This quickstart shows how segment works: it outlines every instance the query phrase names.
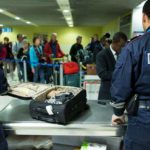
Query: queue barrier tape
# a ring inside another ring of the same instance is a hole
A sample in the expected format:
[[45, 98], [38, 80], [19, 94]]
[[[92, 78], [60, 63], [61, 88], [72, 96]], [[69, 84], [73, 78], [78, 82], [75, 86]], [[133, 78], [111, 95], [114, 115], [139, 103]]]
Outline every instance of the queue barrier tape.
[[13, 64], [14, 62], [18, 63], [22, 62], [23, 64], [24, 61], [29, 64], [35, 64], [44, 66], [53, 67], [60, 67], [60, 64], [49, 64], [43, 63], [31, 62], [26, 60], [18, 59], [0, 59], [0, 61], [12, 62]]

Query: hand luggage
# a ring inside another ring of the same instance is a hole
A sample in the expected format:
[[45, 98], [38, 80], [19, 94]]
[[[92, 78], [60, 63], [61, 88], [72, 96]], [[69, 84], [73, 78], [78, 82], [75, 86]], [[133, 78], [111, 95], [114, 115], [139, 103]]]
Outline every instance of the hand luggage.
[[80, 73], [78, 73], [74, 74], [64, 75], [64, 85], [67, 86], [80, 87]]
[[87, 75], [96, 75], [97, 74], [96, 69], [96, 65], [94, 64], [87, 64], [86, 68], [87, 66]]
[[75, 62], [66, 62], [68, 63], [64, 63], [63, 66], [64, 74], [66, 75], [70, 74], [74, 74], [78, 73], [80, 69], [78, 64]]
[[[32, 117], [32, 118], [43, 121], [49, 122], [51, 123], [66, 124], [73, 120], [77, 117], [83, 112], [85, 111], [87, 107], [86, 103], [87, 103], [86, 95], [86, 91], [82, 89], [78, 88], [70, 87], [53, 87], [46, 91], [41, 95], [40, 93], [39, 96], [35, 96], [34, 100], [30, 102], [30, 113]], [[51, 91], [51, 95], [49, 100], [47, 100], [49, 91], [50, 93]], [[62, 90], [63, 92], [58, 93], [59, 89], [60, 91]]]

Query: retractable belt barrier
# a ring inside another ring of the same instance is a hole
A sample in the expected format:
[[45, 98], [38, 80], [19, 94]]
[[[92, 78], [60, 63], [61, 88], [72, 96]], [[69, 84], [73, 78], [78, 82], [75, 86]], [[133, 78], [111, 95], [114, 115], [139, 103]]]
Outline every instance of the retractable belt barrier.
[[0, 59], [0, 61], [12, 62], [12, 63], [16, 62], [17, 63], [22, 62], [23, 64], [24, 61], [29, 64], [34, 64], [46, 66], [53, 67], [60, 67], [60, 64], [52, 64], [42, 63], [32, 62], [28, 61], [25, 59], [21, 60], [23, 59]]
[[[64, 73], [63, 67], [64, 61], [63, 63], [64, 58], [54, 58], [52, 59], [53, 63], [52, 64], [43, 63], [31, 62], [27, 60], [25, 58], [23, 59], [0, 59], [0, 61], [15, 63], [23, 63], [24, 75], [24, 81], [27, 82], [27, 64], [33, 65], [34, 64], [41, 66], [45, 66], [53, 68], [53, 73], [55, 73], [55, 75], [58, 74], [57, 71], [57, 69], [55, 71], [55, 68], [60, 68], [59, 69], [59, 77], [60, 85], [63, 85], [63, 81]], [[80, 85], [81, 83], [81, 71], [83, 67], [85, 70], [85, 66], [82, 65], [82, 63], [80, 63]], [[57, 64], [54, 63], [55, 61], [59, 61], [59, 63]], [[55, 78], [56, 82], [57, 80], [58, 76], [56, 77]], [[55, 83], [57, 86], [57, 82]]]
[[[42, 66], [45, 66], [53, 68], [59, 68], [60, 72], [60, 85], [63, 85], [63, 63], [60, 62], [59, 64], [51, 64], [43, 63], [31, 62], [25, 59], [0, 59], [0, 61], [4, 62], [17, 63], [23, 63], [23, 68], [24, 66], [23, 70], [24, 68], [24, 81], [27, 82], [27, 64], [33, 65], [34, 64]], [[57, 81], [57, 78], [56, 79]]]

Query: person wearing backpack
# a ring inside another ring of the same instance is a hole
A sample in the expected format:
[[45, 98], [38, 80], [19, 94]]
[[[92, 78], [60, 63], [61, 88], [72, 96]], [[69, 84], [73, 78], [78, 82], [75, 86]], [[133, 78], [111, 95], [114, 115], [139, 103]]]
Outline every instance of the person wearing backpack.
[[83, 49], [82, 40], [82, 36], [78, 36], [76, 39], [76, 43], [72, 45], [72, 46], [70, 50], [71, 61], [76, 62], [78, 63], [80, 55], [79, 57], [78, 54], [81, 49], [82, 51]]
[[45, 83], [45, 72], [46, 58], [44, 56], [42, 48], [40, 45], [41, 43], [41, 39], [38, 37], [34, 37], [33, 40], [33, 46], [30, 47], [29, 54], [31, 66], [33, 75], [33, 81], [37, 83]]

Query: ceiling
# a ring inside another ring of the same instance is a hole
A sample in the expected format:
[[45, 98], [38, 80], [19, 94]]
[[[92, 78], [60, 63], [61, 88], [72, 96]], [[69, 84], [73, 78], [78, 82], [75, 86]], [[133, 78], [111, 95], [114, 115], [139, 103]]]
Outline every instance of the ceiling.
[[[73, 18], [74, 24], [76, 26], [98, 26], [103, 25], [119, 16], [120, 16], [128, 12], [142, 2], [144, 0], [90, 0], [69, 0]], [[57, 25], [63, 26], [67, 26], [67, 24], [62, 13], [59, 9], [60, 9], [58, 4], [57, 4], [56, 0], [0, 0], [0, 8], [6, 10], [11, 13], [24, 19], [30, 21], [35, 24], [38, 25], [46, 25], [59, 26]], [[2, 14], [0, 14], [0, 24], [9, 25], [26, 25], [25, 23], [18, 20], [16, 20]]]

